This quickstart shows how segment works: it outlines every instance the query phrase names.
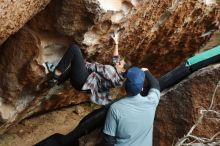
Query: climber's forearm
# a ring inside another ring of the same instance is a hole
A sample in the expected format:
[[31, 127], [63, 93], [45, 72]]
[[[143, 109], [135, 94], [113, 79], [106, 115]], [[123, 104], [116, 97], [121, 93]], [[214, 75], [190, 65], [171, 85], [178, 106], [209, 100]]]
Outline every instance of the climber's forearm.
[[116, 41], [115, 46], [113, 53], [113, 56], [119, 56], [118, 47], [118, 43]]

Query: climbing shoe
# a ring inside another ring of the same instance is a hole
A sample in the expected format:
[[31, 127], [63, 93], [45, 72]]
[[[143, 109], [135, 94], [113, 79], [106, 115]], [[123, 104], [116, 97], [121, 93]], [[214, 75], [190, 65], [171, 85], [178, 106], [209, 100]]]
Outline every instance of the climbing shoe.
[[[55, 72], [56, 66], [50, 63], [46, 62], [45, 63], [46, 67], [48, 71], [48, 72], [52, 74], [53, 79], [58, 80], [59, 78], [58, 74], [57, 76]], [[53, 82], [53, 81], [52, 80], [52, 82]]]
[[55, 70], [55, 65], [51, 64], [52, 63], [45, 62], [46, 67], [48, 71], [48, 72], [53, 73]]

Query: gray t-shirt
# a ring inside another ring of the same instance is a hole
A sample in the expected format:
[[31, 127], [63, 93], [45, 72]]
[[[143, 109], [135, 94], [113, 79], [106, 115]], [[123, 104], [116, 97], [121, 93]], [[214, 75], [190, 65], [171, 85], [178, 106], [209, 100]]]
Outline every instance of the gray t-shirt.
[[160, 94], [159, 90], [151, 88], [149, 91], [148, 95], [143, 97], [139, 94], [135, 96], [127, 97], [124, 98], [112, 104], [108, 111], [105, 124], [103, 131], [105, 134], [116, 137], [116, 142], [115, 146], [152, 146], [153, 123], [155, 115], [156, 108], [159, 102], [160, 98]]

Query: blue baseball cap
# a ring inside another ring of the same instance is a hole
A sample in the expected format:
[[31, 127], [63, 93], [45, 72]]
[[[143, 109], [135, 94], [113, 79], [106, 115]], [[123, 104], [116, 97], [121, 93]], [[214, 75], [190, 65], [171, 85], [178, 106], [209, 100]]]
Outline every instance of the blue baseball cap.
[[140, 93], [142, 90], [144, 84], [145, 76], [144, 70], [143, 72], [140, 68], [136, 67], [134, 67], [130, 68], [127, 72], [126, 78], [127, 76], [127, 78], [124, 85], [125, 87], [125, 89], [127, 93], [131, 93], [132, 95], [136, 95]]

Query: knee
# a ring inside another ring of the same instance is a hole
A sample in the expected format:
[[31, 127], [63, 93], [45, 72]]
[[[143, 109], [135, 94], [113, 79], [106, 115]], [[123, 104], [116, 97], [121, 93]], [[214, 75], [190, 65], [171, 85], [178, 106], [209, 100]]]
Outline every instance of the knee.
[[74, 43], [72, 45], [71, 43], [70, 49], [75, 52], [76, 51], [80, 51], [80, 49], [79, 45], [78, 45]]
[[81, 54], [81, 48], [76, 44], [71, 44], [68, 50], [68, 52], [72, 54], [77, 55]]

